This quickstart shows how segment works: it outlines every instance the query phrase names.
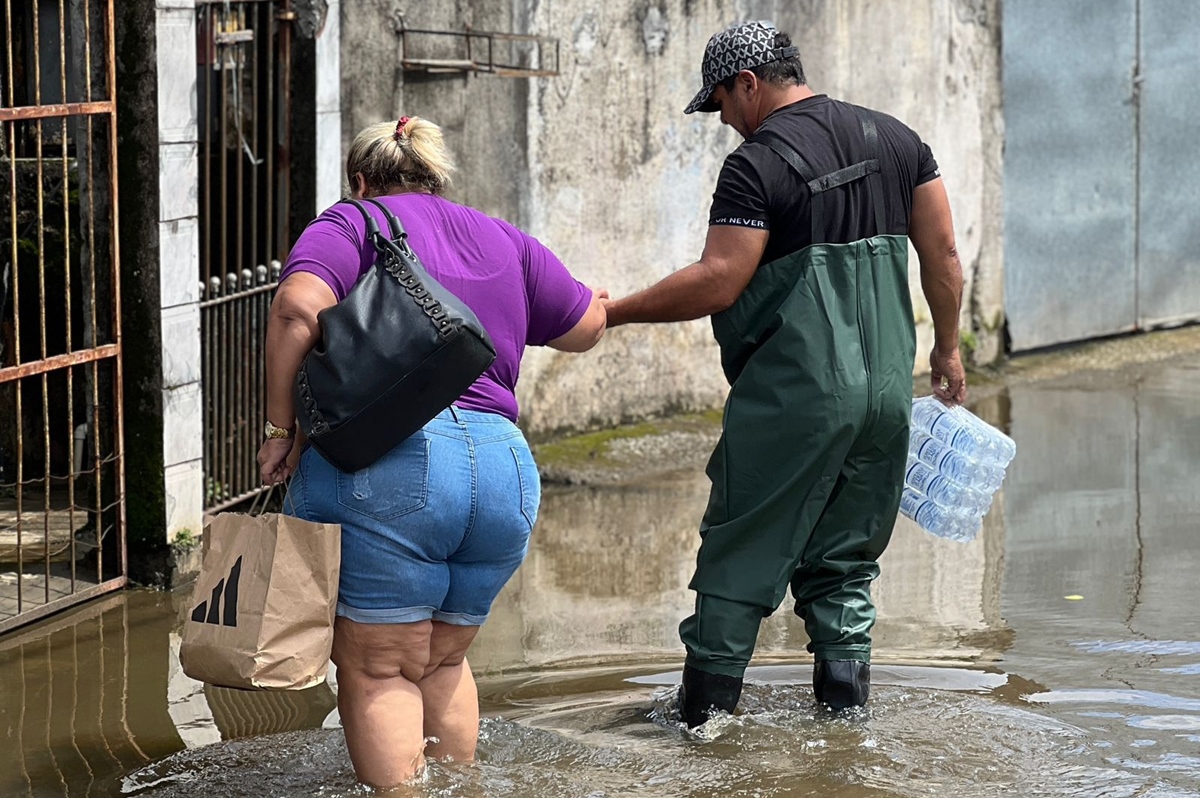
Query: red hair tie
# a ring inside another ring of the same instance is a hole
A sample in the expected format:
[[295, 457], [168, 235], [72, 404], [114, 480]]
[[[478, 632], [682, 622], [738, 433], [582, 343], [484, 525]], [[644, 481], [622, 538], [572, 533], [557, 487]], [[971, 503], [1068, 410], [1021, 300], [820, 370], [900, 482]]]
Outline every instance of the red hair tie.
[[411, 118], [407, 116], [404, 116], [399, 119], [394, 136], [398, 139], [405, 136], [404, 128], [410, 120]]

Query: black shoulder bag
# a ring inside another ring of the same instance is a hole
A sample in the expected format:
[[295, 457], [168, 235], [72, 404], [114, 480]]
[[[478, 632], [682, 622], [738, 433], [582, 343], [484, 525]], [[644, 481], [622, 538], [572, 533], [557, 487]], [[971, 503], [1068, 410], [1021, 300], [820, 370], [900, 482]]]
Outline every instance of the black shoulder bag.
[[349, 200], [365, 217], [368, 237], [377, 253], [373, 267], [362, 276], [343, 301], [317, 314], [322, 338], [305, 358], [297, 376], [295, 395], [298, 422], [314, 447], [342, 472], [354, 472], [369, 466], [457, 400], [496, 359], [495, 346], [472, 310], [429, 275], [409, 245], [406, 232], [397, 217], [380, 202], [366, 200], [382, 210], [390, 225], [390, 240], [361, 201]]

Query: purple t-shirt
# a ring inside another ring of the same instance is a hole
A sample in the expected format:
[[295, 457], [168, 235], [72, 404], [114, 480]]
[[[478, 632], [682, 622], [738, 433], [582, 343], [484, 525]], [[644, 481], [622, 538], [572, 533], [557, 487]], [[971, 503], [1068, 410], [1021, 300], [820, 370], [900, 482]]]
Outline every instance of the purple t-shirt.
[[[521, 356], [526, 345], [541, 346], [571, 330], [584, 315], [592, 296], [590, 289], [576, 281], [548, 248], [508, 223], [430, 194], [399, 194], [379, 198], [404, 224], [410, 245], [431, 275], [475, 312], [497, 349], [497, 359], [455, 404], [465, 409], [499, 413], [516, 422], [518, 410], [515, 394]], [[375, 250], [366, 239], [366, 224], [360, 212], [347, 202], [330, 207], [308, 226], [292, 249], [280, 280], [295, 272], [309, 272], [323, 279], [340, 302], [375, 261]], [[368, 208], [384, 233], [389, 229], [381, 211], [367, 203]]]

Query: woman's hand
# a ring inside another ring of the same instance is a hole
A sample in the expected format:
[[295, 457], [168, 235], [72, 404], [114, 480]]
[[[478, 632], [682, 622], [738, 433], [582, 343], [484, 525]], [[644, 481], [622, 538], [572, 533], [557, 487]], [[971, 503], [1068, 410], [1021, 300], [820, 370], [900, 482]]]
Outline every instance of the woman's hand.
[[293, 438], [278, 438], [265, 440], [257, 456], [262, 482], [266, 487], [282, 483], [290, 476], [295, 466], [295, 460], [289, 457], [297, 441]]

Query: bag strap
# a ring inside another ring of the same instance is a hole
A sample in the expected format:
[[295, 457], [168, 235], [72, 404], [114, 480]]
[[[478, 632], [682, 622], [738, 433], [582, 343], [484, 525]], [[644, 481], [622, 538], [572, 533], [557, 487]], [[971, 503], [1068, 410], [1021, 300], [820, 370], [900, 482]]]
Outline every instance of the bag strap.
[[412, 251], [407, 241], [407, 234], [400, 220], [384, 205], [376, 200], [370, 198], [363, 200], [347, 199], [343, 201], [356, 207], [364, 217], [367, 229], [367, 240], [372, 243], [377, 252], [382, 252], [384, 248], [379, 240], [382, 235], [378, 222], [363, 203], [369, 203], [379, 208], [383, 213], [388, 223], [391, 236], [390, 240], [400, 249], [411, 253]]
[[361, 201], [353, 199], [347, 199], [342, 201], [357, 208], [363, 216], [367, 227], [367, 235], [368, 239], [380, 233], [379, 225], [374, 218], [368, 211]]
[[402, 224], [398, 218], [390, 209], [380, 202], [372, 198], [367, 198], [365, 201], [374, 205], [380, 209], [383, 213], [388, 222], [392, 240], [398, 242], [406, 240], [407, 234]]

